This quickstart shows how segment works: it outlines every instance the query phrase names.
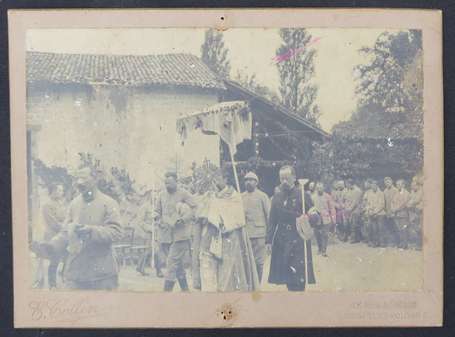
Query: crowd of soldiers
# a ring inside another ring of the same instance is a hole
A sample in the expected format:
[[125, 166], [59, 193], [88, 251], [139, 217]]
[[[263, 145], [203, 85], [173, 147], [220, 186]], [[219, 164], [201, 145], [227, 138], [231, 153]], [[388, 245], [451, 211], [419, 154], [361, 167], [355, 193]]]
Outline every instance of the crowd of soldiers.
[[50, 261], [47, 271], [48, 286], [52, 289], [57, 287], [57, 276], [59, 264], [64, 266], [61, 276], [64, 280], [64, 287], [71, 289], [101, 289], [110, 290], [118, 288], [118, 264], [112, 249], [112, 244], [122, 238], [122, 223], [118, 203], [113, 199], [98, 189], [98, 184], [95, 174], [91, 168], [85, 167], [79, 170], [76, 175], [76, 186], [79, 193], [68, 205], [65, 201], [63, 184], [52, 185], [49, 190], [50, 201], [41, 207], [45, 224], [45, 232], [43, 240], [38, 240], [34, 237], [30, 245], [30, 250], [39, 258], [35, 276], [35, 287], [42, 287], [44, 280], [43, 270], [44, 260]]
[[[245, 221], [245, 227], [251, 246], [259, 282], [262, 280], [264, 262], [268, 254], [272, 254], [268, 282], [287, 285], [289, 290], [304, 290], [304, 284], [314, 278], [311, 256], [306, 256], [300, 240], [296, 240], [298, 245], [292, 244], [298, 236], [295, 227], [299, 217], [312, 209], [319, 217], [312, 223], [318, 254], [328, 258], [327, 249], [329, 242], [348, 242], [354, 244], [365, 244], [371, 247], [395, 247], [399, 249], [421, 249], [423, 196], [421, 179], [419, 175], [413, 178], [408, 191], [404, 180], [397, 180], [395, 184], [390, 177], [384, 178], [384, 190], [380, 189], [377, 181], [368, 178], [360, 188], [352, 179], [335, 180], [330, 190], [321, 182], [313, 181], [305, 185], [305, 211], [302, 207], [302, 195], [295, 177], [295, 173], [291, 167], [285, 167], [280, 170], [280, 184], [276, 189], [272, 199], [259, 189], [259, 177], [251, 171], [244, 176], [246, 190], [241, 194]], [[193, 232], [189, 242], [192, 259], [192, 284], [195, 289], [201, 289], [200, 267], [200, 257], [201, 227], [206, 216], [197, 211], [192, 223]], [[167, 203], [169, 191], [163, 191], [159, 198], [158, 223], [158, 250], [155, 256], [167, 255], [172, 240], [168, 236], [169, 226], [163, 225], [163, 204]], [[162, 276], [161, 267], [167, 263], [155, 261], [158, 276]], [[199, 210], [204, 202], [192, 200], [191, 206]], [[303, 270], [299, 271], [298, 267], [304, 268], [306, 263], [308, 274], [303, 276]], [[291, 228], [287, 231], [281, 231], [282, 228]], [[278, 238], [287, 243], [279, 242]], [[294, 273], [288, 273], [289, 268]], [[297, 259], [292, 262], [291, 257]], [[186, 199], [191, 200], [188, 194]], [[236, 212], [228, 209], [227, 212]]]
[[[272, 255], [267, 282], [274, 284], [285, 285], [289, 291], [303, 291], [306, 284], [315, 282], [310, 248], [310, 253], [306, 255], [304, 241], [298, 234], [298, 222], [313, 206], [310, 194], [306, 192], [306, 199], [302, 198], [302, 188], [298, 186], [294, 169], [290, 166], [285, 166], [280, 169], [280, 184], [272, 199], [258, 188], [259, 178], [254, 172], [249, 172], [244, 176], [245, 190], [242, 194], [234, 188], [235, 184], [232, 175], [227, 172], [220, 173], [214, 182], [219, 190], [213, 194], [209, 191], [200, 195], [193, 195], [178, 186], [176, 174], [168, 171], [165, 178], [165, 189], [159, 194], [155, 209], [155, 225], [158, 244], [154, 264], [158, 277], [164, 277], [164, 291], [172, 291], [176, 281], [183, 292], [189, 290], [185, 269], [185, 259], [191, 258], [192, 289], [206, 291], [253, 291], [259, 289], [263, 278], [266, 255]], [[145, 264], [141, 262], [138, 272], [144, 274]], [[150, 250], [144, 255], [144, 259], [152, 254]], [[163, 255], [167, 261], [160, 261]], [[161, 269], [166, 266], [165, 274]], [[312, 221], [313, 226], [318, 221]], [[184, 229], [186, 234], [182, 236]]]
[[[145, 276], [145, 268], [153, 263], [158, 277], [164, 278], [163, 291], [172, 291], [177, 282], [182, 291], [189, 291], [186, 269], [191, 270], [191, 282], [193, 290], [212, 291], [252, 291], [260, 288], [266, 256], [271, 255], [268, 283], [285, 285], [289, 291], [303, 291], [306, 284], [315, 282], [312, 256], [311, 241], [302, 235], [301, 224], [307, 221], [313, 229], [318, 252], [322, 257], [328, 257], [327, 249], [329, 242], [336, 241], [367, 244], [372, 247], [421, 248], [423, 196], [421, 178], [413, 177], [409, 192], [403, 179], [394, 184], [390, 176], [384, 179], [384, 191], [380, 189], [377, 181], [369, 179], [360, 187], [351, 179], [335, 181], [330, 190], [321, 182], [312, 182], [300, 187], [293, 166], [284, 166], [279, 170], [280, 183], [271, 199], [258, 188], [260, 178], [252, 171], [244, 177], [246, 190], [242, 193], [237, 191], [232, 175], [222, 171], [215, 179], [216, 191], [194, 196], [179, 186], [176, 172], [167, 172], [164, 178], [165, 187], [159, 195], [153, 211], [153, 232], [157, 243], [155, 251], [148, 249], [136, 269]], [[50, 191], [50, 202], [43, 207], [43, 214], [46, 225], [46, 234], [43, 242], [31, 242], [31, 250], [41, 258], [49, 260], [48, 277], [49, 287], [56, 287], [56, 274], [60, 263], [64, 266], [62, 275], [65, 287], [80, 289], [114, 289], [118, 287], [118, 265], [112, 246], [122, 237], [122, 222], [118, 203], [98, 189], [96, 179], [89, 168], [82, 168], [77, 175], [77, 184], [80, 194], [65, 207], [63, 200], [63, 189], [61, 185], [54, 185]], [[154, 261], [148, 261], [153, 252], [155, 256]]]
[[406, 182], [401, 179], [397, 180], [395, 185], [391, 177], [384, 177], [384, 187], [382, 191], [377, 181], [372, 179], [366, 179], [361, 189], [352, 179], [334, 181], [330, 194], [326, 192], [322, 183], [318, 182], [310, 182], [309, 189], [313, 200], [322, 217], [323, 225], [315, 232], [319, 250], [322, 255], [326, 256], [328, 237], [328, 233], [336, 234], [337, 238], [342, 241], [348, 241], [352, 243], [364, 242], [373, 247], [396, 247], [400, 249], [421, 249], [423, 199], [422, 184], [419, 176], [415, 176], [411, 182], [409, 191], [406, 187]]

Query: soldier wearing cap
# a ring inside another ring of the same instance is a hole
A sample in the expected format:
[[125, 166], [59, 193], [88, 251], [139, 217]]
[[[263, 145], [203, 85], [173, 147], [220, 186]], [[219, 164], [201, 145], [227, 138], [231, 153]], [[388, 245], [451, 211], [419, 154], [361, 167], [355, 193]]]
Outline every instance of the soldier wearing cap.
[[391, 177], [385, 177], [384, 180], [385, 189], [383, 190], [385, 201], [385, 205], [384, 228], [385, 232], [384, 233], [385, 237], [384, 239], [395, 245], [399, 245], [399, 232], [392, 213], [392, 203], [395, 197], [398, 192], [398, 190], [394, 185], [393, 181]]
[[65, 287], [75, 289], [98, 289], [111, 290], [118, 287], [118, 266], [113, 254], [112, 243], [121, 238], [122, 233], [118, 203], [110, 197], [98, 190], [96, 179], [90, 168], [86, 167], [78, 170], [76, 183], [80, 194], [70, 203], [63, 230], [43, 248], [51, 254], [61, 254], [65, 251], [69, 253], [65, 263], [64, 273]]
[[413, 178], [407, 207], [409, 212], [410, 230], [412, 238], [413, 239], [417, 249], [421, 250], [422, 240], [422, 222], [423, 200], [423, 192], [422, 187], [418, 180]]
[[376, 181], [371, 179], [370, 183], [371, 189], [366, 195], [366, 199], [365, 210], [368, 217], [369, 231], [369, 245], [374, 247], [385, 246], [383, 239], [384, 239], [383, 233], [384, 229], [385, 201], [384, 193], [380, 190]]
[[160, 229], [160, 243], [168, 245], [168, 252], [166, 264], [167, 268], [165, 278], [164, 291], [172, 291], [177, 280], [182, 291], [189, 291], [184, 265], [184, 258], [190, 253], [191, 223], [196, 205], [191, 195], [185, 190], [178, 188], [177, 183], [177, 176], [176, 172], [170, 171], [165, 174], [165, 188], [159, 195], [155, 210]]
[[264, 192], [257, 188], [259, 180], [256, 174], [251, 171], [244, 176], [246, 190], [242, 195], [244, 207], [247, 231], [252, 247], [259, 279], [259, 283], [262, 277], [264, 261], [266, 254], [266, 250], [265, 239], [266, 235], [269, 211], [270, 211], [270, 201], [268, 196]]
[[399, 239], [398, 247], [400, 248], [407, 249], [409, 243], [410, 231], [409, 212], [408, 207], [409, 197], [409, 193], [406, 189], [404, 180], [400, 179], [396, 182], [397, 188], [397, 193], [395, 193], [393, 198], [391, 201], [391, 205], [390, 207], [393, 218], [398, 231]]
[[361, 236], [364, 242], [369, 242], [369, 218], [367, 212], [367, 203], [369, 198], [369, 194], [370, 194], [372, 190], [371, 187], [371, 180], [372, 179], [368, 178], [364, 181], [363, 188], [363, 193], [361, 198], [361, 202], [359, 206], [360, 208], [360, 219], [361, 225], [360, 223], [361, 229], [360, 227]]
[[322, 221], [318, 225], [314, 227], [314, 230], [318, 247], [318, 254], [327, 257], [328, 235], [329, 227], [336, 223], [336, 212], [334, 203], [332, 198], [329, 194], [324, 191], [324, 184], [321, 182], [316, 182], [316, 193], [313, 194], [312, 198], [315, 208], [320, 216]]
[[350, 234], [350, 239], [351, 243], [355, 243], [360, 242], [362, 236], [361, 229], [361, 212], [362, 194], [362, 190], [354, 183], [353, 179], [349, 178], [346, 182], [345, 201], [345, 214], [348, 227], [348, 231]]

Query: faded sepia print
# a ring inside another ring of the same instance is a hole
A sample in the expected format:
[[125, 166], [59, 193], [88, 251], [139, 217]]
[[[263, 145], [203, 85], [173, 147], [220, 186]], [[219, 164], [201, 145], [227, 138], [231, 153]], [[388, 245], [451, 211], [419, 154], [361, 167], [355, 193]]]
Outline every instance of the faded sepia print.
[[198, 28], [152, 29], [28, 29], [26, 39], [27, 150], [29, 235], [30, 287], [42, 289], [63, 289], [155, 292], [346, 291], [416, 291], [423, 285], [422, 223], [423, 201], [423, 52], [421, 30], [303, 28], [238, 28], [225, 31]]

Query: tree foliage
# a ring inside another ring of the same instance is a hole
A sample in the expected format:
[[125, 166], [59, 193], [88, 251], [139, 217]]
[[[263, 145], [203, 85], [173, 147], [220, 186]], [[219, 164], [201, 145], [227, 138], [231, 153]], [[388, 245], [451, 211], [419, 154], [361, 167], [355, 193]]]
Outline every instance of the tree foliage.
[[355, 72], [357, 83], [358, 108], [348, 121], [341, 122], [334, 126], [330, 142], [320, 145], [315, 145], [311, 162], [311, 173], [316, 176], [355, 177], [364, 179], [368, 177], [381, 178], [387, 175], [397, 178], [409, 177], [421, 171], [423, 166], [423, 90], [422, 45], [421, 32], [412, 30], [393, 33], [385, 32], [379, 35], [373, 47], [363, 47], [359, 52], [366, 56], [367, 62], [356, 67]]
[[320, 115], [319, 109], [315, 102], [317, 95], [317, 87], [312, 81], [314, 74], [314, 57], [317, 51], [309, 46], [313, 43], [312, 37], [305, 28], [284, 28], [280, 30], [280, 35], [282, 42], [276, 53], [276, 64], [279, 72], [280, 80], [280, 93], [283, 106], [284, 105], [292, 111], [300, 115], [311, 122], [318, 124], [318, 119]]
[[[79, 167], [89, 167], [95, 176], [99, 190], [119, 202], [122, 219], [124, 225], [143, 225], [144, 217], [151, 211], [152, 199], [156, 197], [159, 191], [155, 189], [156, 187], [138, 185], [126, 169], [117, 167], [107, 167], [98, 159], [90, 153], [79, 153], [80, 163]], [[38, 159], [33, 160], [34, 170], [39, 186], [49, 189], [54, 185], [58, 184], [64, 186], [65, 194], [67, 201], [74, 199], [79, 193], [75, 185], [76, 179], [73, 171], [63, 167], [53, 165], [49, 165]], [[193, 164], [190, 176], [179, 177], [178, 183], [180, 187], [185, 189], [194, 194], [203, 194], [206, 192], [216, 190], [215, 179], [220, 173], [220, 169], [215, 165], [205, 160], [201, 165]]]
[[378, 104], [382, 106], [385, 112], [390, 113], [402, 112], [413, 113], [422, 111], [423, 97], [422, 48], [422, 40], [421, 31], [412, 30], [395, 33], [384, 32], [377, 39], [373, 47], [364, 47], [360, 49], [360, 53], [364, 55], [368, 60], [368, 62], [360, 65], [355, 68], [355, 75], [358, 83], [356, 92], [359, 99], [359, 105], [374, 104]]
[[314, 145], [313, 154], [308, 172], [309, 176], [315, 179], [320, 179], [325, 182], [330, 181], [334, 179], [352, 177], [358, 179], [374, 178], [380, 180], [386, 176], [390, 176], [396, 178], [408, 178], [418, 173], [422, 170], [423, 158], [423, 144], [415, 140], [398, 140], [391, 143], [384, 139], [376, 139], [370, 140], [345, 138], [334, 135], [331, 140], [325, 143]]
[[220, 168], [214, 164], [207, 160], [204, 160], [201, 165], [197, 165], [194, 161], [191, 168], [191, 175], [184, 177], [179, 178], [179, 185], [191, 193], [201, 195], [207, 192], [212, 191], [216, 191], [216, 179], [220, 173]]
[[53, 165], [48, 166], [45, 163], [38, 159], [33, 159], [33, 169], [35, 174], [38, 178], [38, 185], [50, 191], [53, 186], [58, 185], [62, 185], [65, 191], [65, 195], [68, 200], [70, 200], [75, 196], [76, 192], [74, 188], [74, 178], [66, 168], [61, 167]]
[[[96, 178], [99, 190], [119, 202], [122, 219], [124, 225], [132, 225], [141, 221], [140, 217], [144, 216], [143, 210], [150, 206], [151, 194], [152, 189], [146, 190], [142, 186], [138, 186], [125, 169], [116, 167], [112, 167], [108, 168], [104, 167], [101, 161], [89, 153], [79, 153], [80, 161], [80, 167], [90, 167]], [[73, 172], [64, 167], [52, 165], [50, 166], [38, 159], [34, 159], [34, 171], [38, 179], [38, 184], [42, 187], [49, 189], [51, 185], [60, 184], [64, 186], [65, 194], [68, 202], [75, 198], [79, 193], [75, 186], [76, 179]]]
[[241, 72], [237, 70], [234, 80], [238, 83], [244, 87], [260, 96], [261, 96], [277, 104], [281, 104], [280, 97], [276, 93], [266, 86], [262, 85], [258, 83], [256, 78], [256, 74], [249, 75]]
[[392, 33], [386, 32], [379, 35], [373, 47], [363, 47], [358, 51], [366, 57], [366, 62], [355, 67], [354, 73], [357, 84], [356, 92], [358, 100], [358, 108], [348, 122], [342, 122], [333, 127], [333, 133], [341, 136], [353, 138], [389, 138], [393, 139], [400, 138], [420, 138], [423, 128], [423, 80], [422, 57], [422, 44], [421, 31], [410, 30]]
[[231, 68], [230, 63], [228, 57], [228, 50], [225, 46], [222, 32], [217, 31], [213, 29], [208, 29], [205, 33], [205, 38], [203, 43], [201, 47], [201, 59], [212, 71], [218, 75], [223, 78], [229, 78]]

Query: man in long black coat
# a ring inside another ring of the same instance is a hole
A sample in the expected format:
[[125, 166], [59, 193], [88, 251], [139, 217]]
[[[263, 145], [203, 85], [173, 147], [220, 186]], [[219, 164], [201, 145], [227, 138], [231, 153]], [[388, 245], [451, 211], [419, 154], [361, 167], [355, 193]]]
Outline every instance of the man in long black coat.
[[313, 206], [310, 193], [305, 192], [305, 211], [302, 210], [302, 196], [301, 187], [296, 184], [296, 175], [292, 166], [283, 166], [280, 170], [280, 180], [281, 184], [274, 195], [272, 202], [266, 241], [271, 252], [271, 262], [268, 282], [275, 284], [286, 284], [289, 291], [305, 291], [305, 283], [315, 283], [311, 250], [311, 244], [309, 240], [304, 241], [299, 234], [296, 226], [297, 220]]

